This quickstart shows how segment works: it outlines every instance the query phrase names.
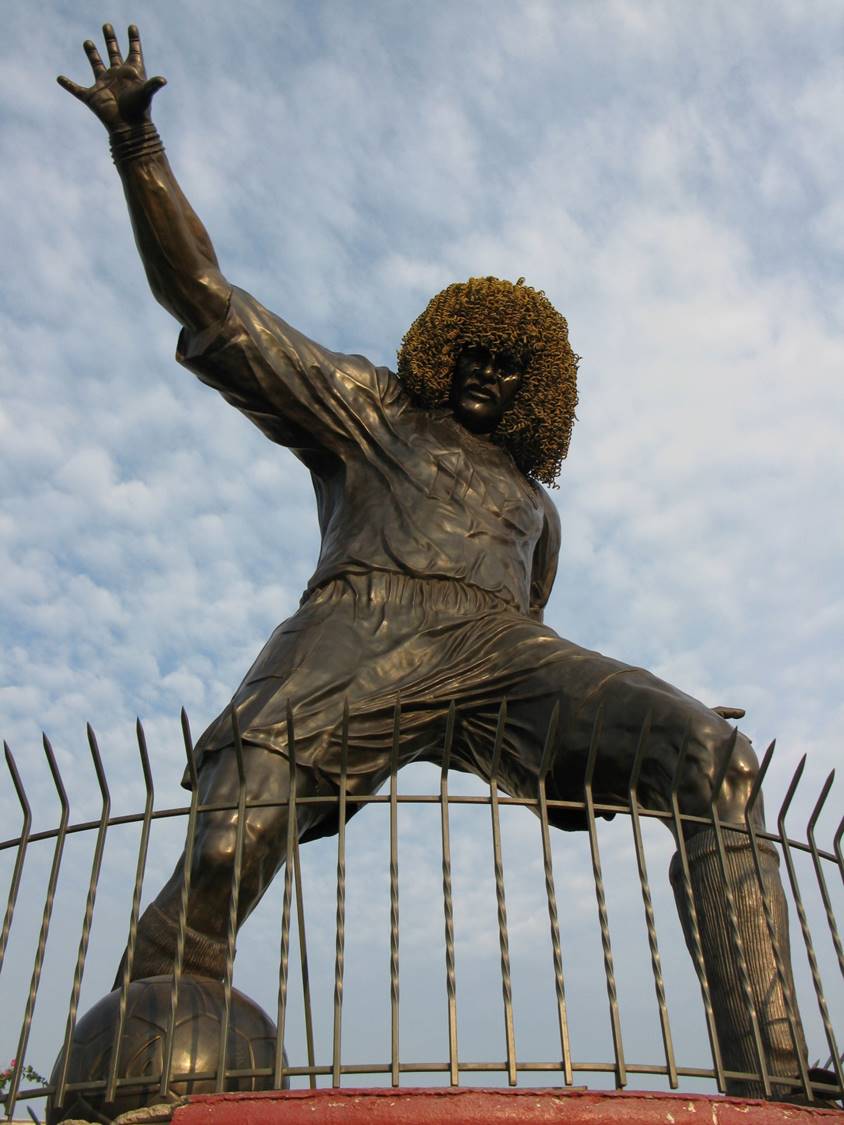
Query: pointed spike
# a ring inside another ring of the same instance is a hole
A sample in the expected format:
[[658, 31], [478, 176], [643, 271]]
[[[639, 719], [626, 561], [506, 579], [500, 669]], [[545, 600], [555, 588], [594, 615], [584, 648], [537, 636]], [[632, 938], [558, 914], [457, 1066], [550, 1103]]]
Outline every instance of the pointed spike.
[[687, 755], [689, 734], [689, 726], [687, 722], [684, 732], [675, 766], [674, 775], [672, 781], [672, 799], [676, 798], [683, 772]]
[[184, 707], [180, 708], [180, 723], [185, 745], [190, 745], [192, 755], [193, 743], [191, 730], [188, 715]]
[[186, 751], [188, 775], [190, 780], [191, 790], [195, 792], [197, 790], [198, 782], [197, 770], [189, 721], [186, 710], [182, 707], [180, 713], [180, 719], [185, 750]]
[[506, 697], [500, 702], [495, 736], [492, 762], [490, 772], [490, 783], [494, 784], [497, 779], [503, 747], [504, 733], [507, 717], [507, 704]]
[[652, 721], [652, 711], [649, 709], [646, 713], [641, 729], [630, 777], [629, 786], [630, 796], [636, 798], [641, 768], [642, 764]]
[[150, 797], [154, 792], [153, 780], [150, 765], [145, 733], [141, 719], [137, 717], [136, 722], [136, 735], [147, 797]]
[[398, 767], [400, 740], [401, 716], [401, 694], [397, 692], [394, 710], [393, 733], [390, 760], [390, 766], [391, 774], [397, 773]]
[[799, 761], [793, 775], [778, 815], [778, 823], [781, 833], [784, 832], [784, 822], [803, 774], [808, 756], [804, 754]]
[[109, 804], [110, 798], [108, 784], [97, 741], [96, 735], [90, 723], [87, 723], [86, 728], [89, 745], [101, 795], [105, 804]]
[[456, 719], [456, 706], [453, 698], [449, 704], [446, 720], [443, 751], [442, 766], [442, 774], [444, 778], [449, 771], [451, 762], [451, 757]]
[[45, 732], [42, 732], [42, 738], [43, 746], [54, 785], [57, 791], [62, 808], [68, 808], [68, 802], [65, 788], [63, 780], [55, 755], [51, 742]]
[[777, 740], [773, 739], [766, 750], [756, 776], [752, 785], [750, 794], [745, 807], [745, 822], [751, 814], [761, 791], [762, 784], [767, 774], [774, 752]]
[[718, 773], [714, 787], [710, 804], [714, 807], [720, 797], [722, 789], [736, 750], [737, 744], [738, 729], [733, 727], [726, 753]]
[[286, 705], [285, 709], [286, 713], [287, 739], [291, 779], [295, 776], [296, 762], [295, 729], [294, 716], [292, 704], [288, 696], [286, 701]]
[[551, 763], [559, 719], [559, 709], [560, 711], [559, 699], [556, 699], [554, 704], [548, 725], [544, 747], [538, 775], [540, 779], [545, 778], [550, 770], [552, 762]]
[[348, 770], [348, 751], [350, 711], [349, 706], [348, 695], [344, 696], [343, 710], [341, 724], [341, 785], [345, 792]]
[[595, 768], [602, 729], [603, 713], [603, 701], [601, 701], [597, 707], [592, 729], [591, 735], [584, 781], [584, 788], [588, 789], [591, 788]]
[[[235, 752], [239, 786], [242, 787], [245, 782], [245, 769], [243, 757], [243, 751], [239, 719], [239, 708], [232, 704], [231, 713], [233, 741]], [[292, 727], [289, 723], [288, 730], [292, 731]]]
[[827, 777], [808, 821], [807, 830], [810, 842], [813, 837], [816, 824], [828, 796], [835, 777], [835, 770], [833, 769]]
[[14, 756], [8, 743], [4, 741], [4, 751], [7, 767], [10, 773], [13, 785], [24, 815], [25, 832], [28, 828], [31, 821], [31, 809], [25, 789], [16, 764]]

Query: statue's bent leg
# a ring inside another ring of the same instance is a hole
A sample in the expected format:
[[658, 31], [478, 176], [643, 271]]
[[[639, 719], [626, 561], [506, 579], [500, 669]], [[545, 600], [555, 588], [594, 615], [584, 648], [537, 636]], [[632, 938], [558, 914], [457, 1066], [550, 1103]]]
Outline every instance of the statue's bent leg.
[[[791, 966], [787, 907], [780, 878], [778, 854], [769, 842], [759, 841], [760, 882], [745, 826], [745, 813], [760, 766], [749, 740], [714, 711], [640, 669], [616, 670], [578, 710], [574, 727], [587, 722], [601, 702], [604, 719], [595, 783], [597, 800], [600, 785], [613, 801], [623, 802], [641, 728], [648, 715], [651, 728], [642, 762], [638, 796], [643, 806], [669, 811], [680, 750], [685, 745], [683, 772], [677, 779], [680, 812], [710, 821], [713, 799], [723, 831], [727, 863], [722, 864], [713, 827], [705, 823], [684, 823], [683, 834], [690, 876], [687, 886], [679, 853], [672, 860], [670, 876], [687, 944], [694, 954], [692, 905], [696, 916], [723, 1067], [728, 1071], [760, 1074], [762, 1063], [770, 1076], [798, 1077], [807, 1050], [796, 1004]], [[727, 1078], [728, 1093], [761, 1098], [766, 1093], [761, 1079]], [[752, 810], [755, 827], [765, 830], [761, 797]], [[773, 1097], [794, 1097], [791, 1088], [772, 1082]], [[735, 927], [730, 913], [729, 898], [735, 909]], [[730, 761], [719, 787], [726, 757]], [[783, 972], [777, 971], [777, 951]], [[744, 974], [738, 948], [743, 950]], [[766, 902], [772, 923], [766, 918]]]
[[[237, 841], [237, 808], [199, 813], [192, 857], [183, 961], [183, 972], [220, 979], [225, 975], [228, 925]], [[238, 928], [255, 907], [285, 859], [288, 825], [289, 774], [286, 759], [271, 751], [245, 743], [243, 755], [248, 799], [271, 800], [273, 804], [247, 810], [244, 825], [237, 922]], [[167, 883], [140, 918], [131, 975], [135, 979], [173, 972], [184, 878], [184, 852]], [[223, 750], [207, 755], [199, 772], [199, 804], [238, 804], [239, 780], [234, 750]], [[308, 805], [297, 808], [297, 829], [299, 837], [320, 815], [319, 806]], [[297, 770], [297, 795], [313, 795], [318, 791], [314, 775], [306, 769]]]
[[[548, 730], [553, 722], [557, 743], [545, 789], [552, 802], [581, 802], [592, 737], [600, 738], [591, 786], [595, 804], [625, 806], [640, 737], [647, 723], [648, 735], [641, 759], [637, 793], [642, 807], [669, 814], [665, 822], [671, 825], [672, 793], [681, 753], [685, 749], [677, 793], [682, 813], [701, 818], [701, 823], [686, 822], [682, 831], [689, 862], [688, 884], [678, 857], [672, 861], [672, 881], [687, 942], [692, 949], [692, 908], [696, 916], [724, 1070], [761, 1077], [757, 1079], [728, 1079], [728, 1092], [748, 1096], [764, 1096], [759, 1053], [768, 1076], [798, 1079], [807, 1051], [795, 1001], [790, 959], [787, 912], [775, 849], [765, 841], [759, 844], [761, 880], [757, 873], [744, 819], [759, 766], [749, 741], [717, 712], [649, 673], [574, 645], [539, 623], [501, 611], [465, 625], [476, 650], [485, 653], [484, 678], [466, 682], [453, 756], [464, 769], [483, 774], [483, 763], [492, 757], [500, 702], [507, 698], [507, 717], [497, 783], [516, 795], [533, 797]], [[551, 806], [548, 820], [566, 830], [584, 829], [587, 823], [583, 808]], [[724, 830], [726, 861], [723, 868], [710, 818], [714, 798]], [[794, 1097], [791, 1087], [772, 1081], [773, 1097]], [[764, 829], [761, 798], [754, 806], [755, 826]], [[726, 890], [735, 905], [737, 941]], [[751, 1004], [737, 949], [741, 944]], [[727, 754], [729, 768], [720, 784]], [[754, 1017], [761, 1051], [757, 1052]]]
[[[806, 1062], [806, 1044], [796, 1004], [791, 964], [787, 906], [779, 874], [779, 859], [775, 849], [768, 841], [758, 841], [761, 886], [747, 833], [723, 829], [726, 863], [721, 862], [714, 828], [688, 824], [684, 830], [690, 886], [686, 887], [679, 852], [672, 858], [670, 876], [688, 948], [693, 951], [692, 925], [689, 891], [693, 899], [724, 1068], [731, 1071], [759, 1072], [760, 1061], [745, 984], [750, 985], [764, 1063], [769, 1076], [799, 1077], [799, 1058]], [[722, 824], [744, 825], [747, 801], [758, 772], [758, 763], [749, 742], [740, 733], [716, 808]], [[698, 738], [699, 752], [681, 780], [682, 811], [708, 816], [714, 783], [727, 748]], [[756, 1097], [764, 1096], [763, 1082], [727, 1078], [727, 1093]], [[790, 1098], [798, 1092], [773, 1082], [772, 1091], [774, 1098]], [[760, 801], [753, 813], [756, 827], [765, 829]], [[742, 974], [735, 929], [743, 950], [746, 978]], [[730, 918], [727, 887], [734, 906], [737, 925]], [[778, 948], [783, 980], [778, 970], [774, 942]], [[766, 902], [773, 925], [766, 919]]]
[[[641, 669], [631, 668], [560, 642], [556, 697], [560, 704], [559, 745], [548, 794], [571, 801], [580, 798], [590, 738], [599, 711], [602, 725], [592, 792], [596, 802], [624, 805], [640, 734], [647, 719], [650, 731], [641, 764], [637, 798], [644, 807], [671, 813], [674, 780], [682, 747], [687, 747], [677, 792], [681, 813], [701, 817], [704, 823], [686, 823], [682, 831], [690, 871], [687, 885], [679, 854], [671, 861], [671, 880], [687, 944], [693, 953], [692, 906], [696, 917], [724, 1070], [760, 1075], [754, 1016], [767, 1075], [797, 1079], [807, 1051], [796, 1002], [791, 968], [787, 910], [775, 848], [769, 842], [759, 841], [760, 881], [745, 826], [745, 812], [760, 767], [749, 741], [713, 710]], [[713, 799], [727, 754], [730, 762], [715, 804], [723, 829], [727, 864], [722, 864], [710, 818]], [[728, 1093], [745, 1096], [765, 1096], [761, 1079], [727, 1079]], [[561, 810], [555, 822], [568, 829], [586, 826], [578, 814]], [[551, 694], [537, 698], [543, 717], [535, 726], [540, 734], [553, 701]], [[742, 969], [726, 890], [730, 889], [746, 973]], [[797, 1090], [772, 1081], [773, 1098], [797, 1097]], [[755, 827], [765, 830], [761, 797], [752, 809]], [[543, 688], [551, 678], [541, 669]], [[748, 1003], [745, 982], [749, 985], [753, 1004]], [[777, 952], [783, 972], [777, 969]]]

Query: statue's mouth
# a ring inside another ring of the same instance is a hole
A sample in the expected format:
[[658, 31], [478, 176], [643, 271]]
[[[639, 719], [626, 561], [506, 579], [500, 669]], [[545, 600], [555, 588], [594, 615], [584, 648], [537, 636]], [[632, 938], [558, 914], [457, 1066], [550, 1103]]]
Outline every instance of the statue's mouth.
[[498, 397], [495, 389], [487, 386], [470, 385], [464, 388], [464, 396], [473, 399], [484, 402], [496, 402]]

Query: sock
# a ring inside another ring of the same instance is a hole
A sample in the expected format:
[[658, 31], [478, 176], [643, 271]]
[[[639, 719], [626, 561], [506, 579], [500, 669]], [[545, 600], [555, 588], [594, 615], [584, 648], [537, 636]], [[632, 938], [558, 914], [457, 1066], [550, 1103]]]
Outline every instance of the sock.
[[[139, 920], [132, 970], [132, 980], [154, 976], [173, 974], [178, 932], [178, 924], [164, 913], [156, 904], [151, 903]], [[221, 980], [225, 974], [227, 945], [186, 926], [182, 969], [184, 973]], [[126, 958], [124, 953], [113, 987], [120, 987]]]
[[[706, 829], [693, 836], [686, 845], [692, 890], [723, 1065], [726, 1070], [760, 1072], [750, 1015], [737, 958], [714, 829]], [[745, 836], [725, 830], [724, 837], [729, 885], [732, 891], [768, 1074], [795, 1077], [799, 1076], [799, 1053], [806, 1060], [806, 1045], [798, 1013], [794, 1007], [797, 1042], [796, 1049], [788, 1019], [788, 1010], [777, 970], [750, 843]], [[774, 931], [785, 969], [785, 977], [793, 1001], [795, 994], [791, 969], [787, 906], [779, 875], [779, 858], [768, 841], [759, 841], [762, 880], [774, 922]], [[692, 952], [690, 920], [679, 853], [674, 855], [669, 873], [687, 945]], [[727, 1080], [727, 1093], [747, 1097], [765, 1097], [762, 1081]], [[787, 1087], [771, 1085], [774, 1098], [789, 1098], [793, 1094]]]

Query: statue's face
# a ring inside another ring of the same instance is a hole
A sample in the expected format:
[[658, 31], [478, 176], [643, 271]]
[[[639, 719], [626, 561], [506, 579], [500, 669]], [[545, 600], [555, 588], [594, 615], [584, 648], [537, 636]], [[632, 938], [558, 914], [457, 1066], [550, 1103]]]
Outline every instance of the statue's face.
[[494, 354], [486, 347], [474, 346], [463, 350], [458, 356], [453, 384], [452, 405], [455, 417], [469, 430], [480, 435], [488, 435], [494, 431], [522, 384], [523, 375], [510, 356]]

